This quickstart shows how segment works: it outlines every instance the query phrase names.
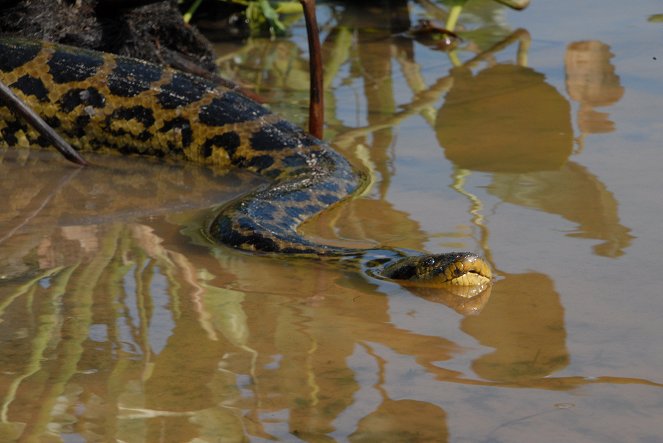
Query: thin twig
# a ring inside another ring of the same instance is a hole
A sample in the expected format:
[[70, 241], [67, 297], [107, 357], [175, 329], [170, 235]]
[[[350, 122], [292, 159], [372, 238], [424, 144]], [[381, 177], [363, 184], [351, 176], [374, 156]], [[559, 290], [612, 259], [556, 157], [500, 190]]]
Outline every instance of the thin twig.
[[318, 28], [315, 11], [315, 0], [299, 0], [303, 7], [307, 30], [309, 53], [310, 87], [309, 122], [309, 132], [317, 138], [322, 138], [323, 134], [324, 116], [323, 81], [322, 62]]
[[76, 151], [61, 137], [57, 134], [53, 128], [49, 125], [40, 117], [7, 86], [0, 80], [0, 100], [13, 112], [24, 119], [55, 147], [66, 159], [73, 162], [84, 166], [88, 164], [77, 151]]

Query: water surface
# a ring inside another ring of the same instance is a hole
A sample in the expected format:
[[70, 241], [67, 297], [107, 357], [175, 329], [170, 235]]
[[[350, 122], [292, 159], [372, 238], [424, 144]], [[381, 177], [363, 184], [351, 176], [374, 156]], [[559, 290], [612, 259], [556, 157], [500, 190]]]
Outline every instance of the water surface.
[[[443, 51], [434, 41], [405, 32], [421, 17], [445, 19], [446, 5], [422, 0], [369, 11], [327, 2], [319, 7], [325, 50], [327, 117], [326, 138], [370, 176], [371, 186], [361, 196], [307, 225], [307, 232], [327, 239], [437, 251], [453, 249], [478, 251], [489, 260], [498, 276], [490, 294], [469, 302], [407, 291], [399, 286], [325, 264], [252, 256], [209, 244], [199, 231], [218, 206], [254, 188], [260, 181], [245, 174], [96, 156], [94, 169], [79, 170], [48, 154], [1, 153], [0, 270], [0, 427], [1, 441], [429, 441], [659, 441], [663, 436], [663, 307], [660, 288], [663, 200], [660, 105], [663, 93], [662, 23], [649, 18], [662, 12], [656, 1], [535, 2], [519, 13], [490, 2], [472, 1], [458, 20], [464, 39], [453, 52]], [[306, 125], [307, 76], [304, 26], [297, 22], [290, 38], [219, 44], [221, 70], [256, 91], [290, 120]]]

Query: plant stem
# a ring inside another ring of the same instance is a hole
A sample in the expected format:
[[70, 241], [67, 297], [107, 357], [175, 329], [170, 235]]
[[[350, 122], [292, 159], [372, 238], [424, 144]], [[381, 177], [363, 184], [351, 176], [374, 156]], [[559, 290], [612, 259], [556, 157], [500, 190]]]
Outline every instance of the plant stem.
[[309, 132], [317, 138], [322, 138], [323, 134], [324, 116], [323, 89], [323, 78], [321, 52], [319, 37], [319, 32], [315, 12], [315, 0], [299, 0], [303, 7], [307, 30], [309, 53], [310, 87], [309, 122]]

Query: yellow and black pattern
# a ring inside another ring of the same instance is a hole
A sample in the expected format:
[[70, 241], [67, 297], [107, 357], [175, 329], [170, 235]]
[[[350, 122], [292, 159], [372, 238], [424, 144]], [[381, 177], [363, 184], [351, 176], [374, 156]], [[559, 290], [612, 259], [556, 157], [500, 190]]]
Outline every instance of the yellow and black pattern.
[[[458, 284], [472, 284], [465, 275], [490, 275], [487, 265], [473, 254], [463, 253], [408, 257], [400, 252], [386, 249], [374, 252], [330, 246], [310, 241], [298, 233], [299, 226], [305, 221], [356, 192], [362, 184], [361, 175], [339, 154], [326, 144], [272, 113], [262, 106], [236, 91], [215, 85], [204, 79], [130, 58], [29, 40], [4, 38], [0, 40], [0, 80], [7, 84], [77, 149], [184, 159], [213, 166], [244, 168], [270, 179], [271, 185], [226, 206], [210, 225], [209, 234], [213, 239], [232, 247], [249, 251], [357, 258], [383, 266], [380, 276], [402, 280], [452, 280]], [[9, 146], [45, 146], [46, 142], [22, 121], [16, 118], [4, 107], [0, 107], [0, 133], [3, 143]]]

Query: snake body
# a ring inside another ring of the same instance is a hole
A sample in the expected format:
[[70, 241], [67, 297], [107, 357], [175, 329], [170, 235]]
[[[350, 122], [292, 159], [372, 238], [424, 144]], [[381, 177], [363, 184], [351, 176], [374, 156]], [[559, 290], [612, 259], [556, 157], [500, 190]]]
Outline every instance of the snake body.
[[[361, 261], [372, 275], [402, 283], [435, 286], [439, 284], [486, 285], [491, 278], [489, 266], [475, 254], [462, 252], [428, 255], [385, 248], [372, 250], [346, 248], [318, 243], [300, 234], [298, 230], [301, 224], [357, 192], [363, 184], [362, 176], [334, 149], [235, 90], [221, 87], [201, 78], [135, 59], [48, 43], [3, 37], [0, 41], [0, 79], [9, 86], [67, 140], [80, 150], [105, 151], [181, 159], [214, 166], [243, 168], [269, 179], [271, 184], [225, 206], [208, 227], [208, 235], [213, 239], [232, 248], [259, 253], [286, 254], [315, 257], [329, 257], [348, 262]], [[0, 135], [7, 146], [46, 146], [46, 141], [4, 107], [0, 107]]]

